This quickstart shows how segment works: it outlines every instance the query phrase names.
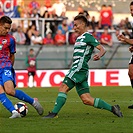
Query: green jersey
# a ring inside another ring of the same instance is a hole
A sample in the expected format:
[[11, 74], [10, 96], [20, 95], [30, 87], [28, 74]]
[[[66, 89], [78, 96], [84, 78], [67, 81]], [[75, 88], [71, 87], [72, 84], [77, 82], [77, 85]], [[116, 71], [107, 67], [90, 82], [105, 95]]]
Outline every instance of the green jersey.
[[100, 44], [99, 43], [89, 32], [85, 32], [85, 33], [78, 37], [75, 43], [74, 48], [73, 59], [73, 63], [71, 68], [66, 76], [73, 80], [75, 83], [82, 82], [86, 77], [87, 75], [88, 77], [88, 68], [89, 70], [88, 62], [91, 58], [92, 52], [93, 54], [94, 47], [95, 47]]

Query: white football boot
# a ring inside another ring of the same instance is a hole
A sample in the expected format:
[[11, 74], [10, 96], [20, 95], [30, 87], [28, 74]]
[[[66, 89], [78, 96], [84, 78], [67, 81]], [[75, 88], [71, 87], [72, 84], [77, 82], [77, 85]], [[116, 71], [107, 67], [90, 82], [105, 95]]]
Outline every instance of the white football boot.
[[14, 119], [15, 118], [20, 118], [21, 117], [20, 113], [19, 113], [15, 110], [13, 111], [12, 112], [12, 116], [8, 118]]

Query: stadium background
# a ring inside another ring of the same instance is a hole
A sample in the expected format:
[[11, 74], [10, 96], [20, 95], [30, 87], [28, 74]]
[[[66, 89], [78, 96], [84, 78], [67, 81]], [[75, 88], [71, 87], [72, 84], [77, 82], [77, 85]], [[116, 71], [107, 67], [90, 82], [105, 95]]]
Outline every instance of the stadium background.
[[[38, 77], [42, 74], [42, 76], [45, 72], [49, 74], [48, 75], [46, 79], [38, 85], [39, 78], [37, 78], [36, 76], [36, 85], [41, 86], [39, 87], [52, 86], [59, 86], [61, 81], [63, 78], [66, 72], [69, 68], [71, 64], [72, 55], [73, 51], [73, 46], [68, 43], [66, 46], [56, 47], [58, 46], [43, 46], [39, 53], [37, 57], [37, 68], [38, 72], [37, 73]], [[111, 69], [113, 70], [113, 75], [118, 74], [117, 76], [113, 76], [113, 80], [109, 80], [112, 84], [107, 84], [108, 81], [106, 81], [107, 77], [105, 75], [105, 80], [100, 82], [102, 82], [102, 84], [98, 83], [99, 84], [91, 84], [99, 86], [104, 85], [116, 85], [114, 86], [125, 85], [130, 85], [127, 73], [128, 62], [130, 57], [131, 56], [129, 51], [128, 50], [129, 45], [123, 45], [119, 43], [115, 40], [113, 40], [114, 44], [113, 48], [106, 47], [107, 52], [106, 54], [100, 61], [96, 62], [90, 61], [90, 68], [91, 70], [96, 72], [93, 73], [97, 73], [96, 69], [100, 71], [98, 73], [102, 75], [109, 72], [107, 71]], [[77, 8], [79, 4], [81, 5], [89, 12], [90, 16], [95, 15], [97, 20], [99, 17], [99, 11], [102, 4], [112, 5], [113, 6], [114, 18], [114, 24], [116, 24], [123, 18], [128, 17], [130, 21], [132, 21], [132, 17], [130, 15], [129, 10], [129, 6], [130, 0], [117, 0], [113, 1], [107, 0], [91, 0], [87, 1], [83, 0], [82, 1], [76, 0], [71, 1], [69, 0], [62, 0], [62, 1], [66, 6], [67, 12], [66, 10], [66, 15], [69, 19], [71, 21], [74, 16], [77, 15]], [[24, 74], [28, 72], [26, 72], [25, 59], [31, 46], [17, 46], [17, 51], [16, 56], [15, 67], [17, 74], [17, 85], [21, 87], [26, 87], [25, 83], [24, 82], [26, 78], [27, 80], [27, 75]], [[121, 74], [121, 70], [125, 70], [127, 72], [124, 72], [124, 77], [126, 77], [127, 81], [126, 80], [124, 84], [120, 78]], [[53, 73], [57, 73], [52, 80], [53, 80], [54, 84], [51, 84], [50, 78], [51, 78], [52, 73], [47, 70], [51, 70], [55, 72]], [[36, 53], [40, 48], [42, 46], [32, 46]], [[19, 23], [19, 21], [23, 18], [13, 18], [13, 22]], [[94, 81], [99, 82], [101, 77], [97, 76], [94, 79]], [[44, 5], [44, 0], [39, 0], [37, 1], [41, 4], [39, 5]], [[27, 4], [31, 1], [29, 0], [24, 0], [24, 3]], [[109, 31], [113, 34], [115, 34], [115, 31]], [[63, 69], [63, 73], [58, 73], [58, 71], [62, 71]], [[56, 0], [51, 0], [53, 4]], [[103, 73], [101, 70], [99, 69], [103, 69]], [[115, 74], [115, 70], [117, 71]], [[113, 84], [113, 82], [117, 83]], [[127, 10], [122, 10], [125, 9]], [[91, 82], [93, 81], [88, 81]]]

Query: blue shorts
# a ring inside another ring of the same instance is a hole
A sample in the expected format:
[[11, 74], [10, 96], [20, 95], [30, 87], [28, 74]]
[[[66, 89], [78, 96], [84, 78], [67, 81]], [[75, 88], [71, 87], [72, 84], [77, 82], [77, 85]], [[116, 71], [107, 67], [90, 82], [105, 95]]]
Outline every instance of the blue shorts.
[[9, 67], [10, 68], [7, 67], [0, 70], [0, 85], [3, 86], [5, 85], [3, 84], [7, 81], [12, 81], [14, 85], [15, 88], [16, 86], [16, 77], [14, 69]]

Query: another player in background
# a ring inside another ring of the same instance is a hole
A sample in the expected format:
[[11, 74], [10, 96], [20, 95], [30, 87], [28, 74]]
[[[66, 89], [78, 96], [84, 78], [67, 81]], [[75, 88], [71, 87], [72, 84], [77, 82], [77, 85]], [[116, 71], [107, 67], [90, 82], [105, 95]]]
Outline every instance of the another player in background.
[[93, 98], [90, 94], [90, 89], [88, 83], [88, 71], [89, 69], [88, 62], [91, 58], [91, 56], [95, 47], [100, 51], [92, 57], [94, 61], [100, 60], [101, 57], [105, 54], [105, 50], [103, 46], [88, 32], [87, 27], [87, 19], [84, 15], [80, 14], [74, 18], [74, 28], [75, 32], [79, 34], [79, 36], [76, 41], [74, 47], [73, 59], [73, 63], [71, 68], [68, 73], [65, 77], [59, 89], [58, 97], [57, 97], [53, 110], [46, 116], [43, 117], [46, 118], [52, 118], [56, 117], [60, 110], [62, 108], [66, 101], [67, 97], [67, 93], [75, 86], [78, 94], [84, 104], [92, 106], [96, 108], [103, 109], [107, 110], [113, 113], [119, 117], [121, 117], [123, 116], [121, 111], [119, 105], [116, 105], [112, 106], [101, 99], [99, 98]]
[[[128, 73], [130, 80], [132, 88], [133, 88], [133, 46], [131, 46], [130, 45], [129, 50], [132, 54], [132, 55], [129, 62]], [[133, 45], [133, 39], [128, 38], [126, 37], [122, 34], [121, 34], [117, 36], [118, 40], [124, 42], [126, 44], [128, 44]], [[130, 11], [132, 18], [133, 16], [133, 0], [130, 4]], [[127, 107], [130, 109], [133, 109], [133, 105], [131, 105]]]
[[43, 109], [41, 105], [40, 104], [37, 99], [32, 98], [23, 92], [23, 91], [15, 89], [16, 84], [15, 77], [15, 72], [13, 67], [15, 59], [16, 47], [16, 43], [14, 38], [10, 35], [7, 33], [9, 32], [11, 27], [12, 21], [8, 16], [4, 16], [0, 18], [0, 101], [6, 109], [10, 111], [12, 114], [12, 116], [8, 118], [17, 118], [21, 117], [19, 113], [15, 110], [14, 106], [11, 101], [10, 101], [6, 95], [6, 94], [14, 97], [19, 99], [20, 100], [24, 101], [32, 105], [37, 111], [39, 115], [42, 115], [43, 113]]
[[28, 85], [29, 87], [33, 87], [34, 85], [34, 77], [36, 73], [36, 57], [34, 51], [35, 50], [31, 48], [29, 51], [29, 53], [27, 57], [26, 58], [25, 62], [27, 67], [28, 75]]

